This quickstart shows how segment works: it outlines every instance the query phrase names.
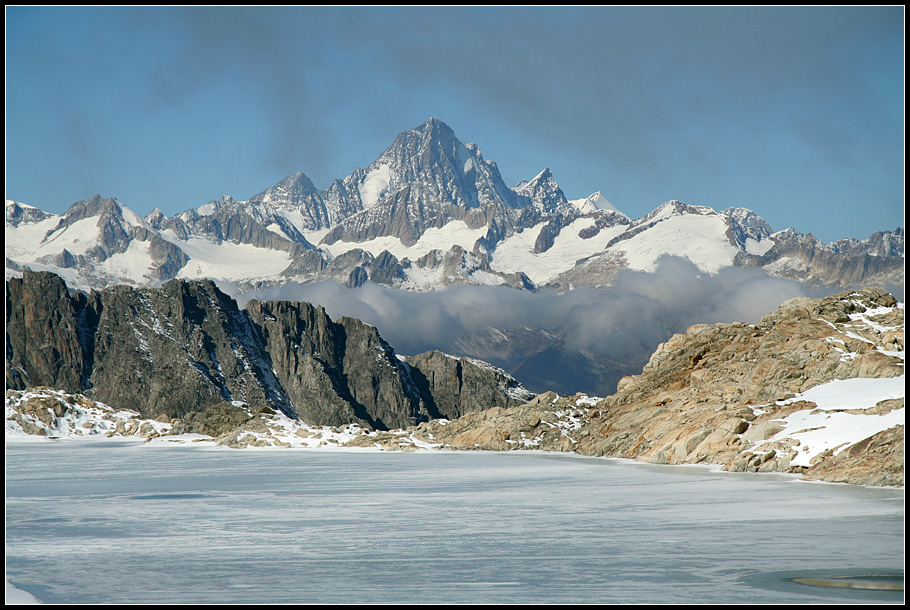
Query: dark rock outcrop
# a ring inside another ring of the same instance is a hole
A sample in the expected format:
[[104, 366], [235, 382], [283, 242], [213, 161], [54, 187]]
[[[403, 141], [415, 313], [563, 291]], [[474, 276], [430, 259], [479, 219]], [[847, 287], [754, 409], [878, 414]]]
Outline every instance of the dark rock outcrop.
[[[304, 303], [251, 301], [244, 310], [212, 282], [172, 280], [156, 289], [117, 286], [87, 295], [69, 292], [61, 277], [50, 273], [25, 270], [22, 277], [7, 281], [7, 389], [20, 390], [42, 385], [77, 394], [120, 408], [132, 409], [147, 417], [178, 417], [225, 402], [241, 402], [278, 411], [312, 425], [341, 425], [354, 422], [369, 428], [400, 428], [442, 415], [436, 405], [445, 404], [447, 417], [462, 415], [462, 410], [522, 402], [511, 397], [524, 388], [504, 382], [504, 373], [468, 374], [469, 384], [441, 389], [414, 381], [427, 379], [416, 364], [405, 364], [372, 326], [351, 318], [332, 321], [323, 308]], [[467, 406], [449, 408], [451, 401]], [[437, 401], [434, 392], [444, 392]]]
[[69, 297], [64, 283], [58, 276], [48, 273], [33, 273], [26, 269], [23, 280], [14, 279], [7, 282], [6, 305], [6, 388], [21, 389], [38, 385], [52, 386], [70, 392], [80, 391], [84, 384], [84, 368], [86, 357], [80, 337], [79, 321], [85, 316], [85, 299]]
[[468, 358], [457, 358], [436, 350], [405, 358], [413, 370], [411, 376], [423, 394], [432, 398], [433, 402], [430, 406], [435, 418], [454, 419], [466, 414], [496, 407], [509, 407], [519, 405], [531, 399], [535, 395], [524, 388], [512, 377], [501, 370], [483, 362]]

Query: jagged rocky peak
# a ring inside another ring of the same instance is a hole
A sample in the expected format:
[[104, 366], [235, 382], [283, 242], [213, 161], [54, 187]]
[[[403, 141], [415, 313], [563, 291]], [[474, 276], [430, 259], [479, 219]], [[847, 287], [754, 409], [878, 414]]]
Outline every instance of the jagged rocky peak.
[[745, 230], [751, 235], [759, 235], [763, 237], [769, 236], [774, 232], [766, 220], [751, 210], [739, 207], [728, 207], [720, 213], [731, 217]]
[[413, 245], [428, 228], [440, 228], [452, 221], [462, 221], [471, 228], [491, 227], [494, 223], [508, 231], [518, 224], [537, 221], [532, 213], [524, 222], [519, 217], [529, 205], [530, 199], [520, 197], [506, 186], [495, 164], [484, 160], [478, 147], [463, 144], [449, 127], [437, 119], [431, 119], [418, 127], [401, 133], [376, 161], [365, 169], [358, 169], [342, 181], [336, 181], [323, 195], [330, 212], [338, 210], [355, 210], [321, 239], [323, 244], [330, 245], [339, 242], [361, 242], [383, 236], [398, 237], [405, 245]]
[[485, 161], [477, 144], [467, 145], [460, 141], [449, 126], [437, 118], [431, 118], [418, 127], [402, 132], [395, 140], [366, 171], [363, 183], [362, 193], [364, 197], [364, 208], [370, 207], [371, 196], [391, 193], [407, 185], [415, 186], [421, 196], [434, 198], [438, 203], [453, 203], [461, 207], [477, 207], [496, 200], [502, 201], [513, 206], [517, 205], [515, 196], [505, 184], [495, 164]]
[[305, 230], [317, 230], [330, 227], [336, 220], [329, 211], [322, 195], [309, 178], [301, 172], [295, 172], [268, 189], [251, 197], [249, 201], [249, 206], [264, 206], [268, 208], [299, 215], [296, 225]]
[[520, 197], [526, 197], [532, 205], [545, 212], [553, 212], [568, 205], [568, 201], [549, 168], [547, 168], [529, 181], [524, 181], [513, 189]]
[[828, 244], [828, 248], [837, 253], [848, 255], [865, 254], [878, 257], [904, 257], [905, 251], [904, 230], [899, 227], [892, 231], [881, 231], [873, 234], [865, 240], [859, 240], [852, 238], [837, 240]]
[[168, 217], [157, 206], [143, 218], [151, 226], [157, 229], [161, 228], [163, 223], [167, 221]]
[[97, 194], [89, 200], [79, 201], [73, 204], [67, 211], [64, 217], [64, 225], [68, 226], [80, 220], [93, 217], [122, 217], [123, 213], [123, 205], [115, 198], [105, 198]]
[[280, 207], [289, 204], [293, 206], [298, 204], [302, 198], [311, 196], [319, 192], [310, 179], [302, 172], [295, 172], [268, 189], [250, 198], [250, 202], [265, 202]]
[[11, 200], [6, 200], [5, 213], [6, 224], [16, 227], [24, 223], [32, 223], [39, 222], [48, 218], [52, 215], [37, 208], [32, 206]]

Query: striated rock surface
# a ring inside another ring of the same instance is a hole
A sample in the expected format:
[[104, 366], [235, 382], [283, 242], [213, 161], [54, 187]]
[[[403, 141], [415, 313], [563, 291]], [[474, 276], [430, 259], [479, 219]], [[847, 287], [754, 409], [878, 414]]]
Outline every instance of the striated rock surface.
[[79, 321], [84, 319], [87, 313], [85, 299], [69, 297], [66, 287], [59, 277], [49, 273], [33, 273], [27, 270], [23, 274], [29, 281], [7, 281], [6, 301], [6, 388], [19, 389], [37, 385], [46, 385], [69, 391], [78, 391], [84, 386], [87, 355], [87, 347], [79, 327]]
[[761, 256], [739, 252], [734, 260], [735, 265], [745, 267], [760, 266], [771, 275], [817, 286], [832, 286], [842, 288], [865, 285], [879, 285], [904, 286], [904, 230], [899, 227], [893, 231], [877, 232], [865, 240], [841, 239], [826, 245], [811, 234], [803, 235], [792, 229], [781, 231], [770, 235], [769, 239], [773, 246]]
[[877, 486], [903, 486], [904, 476], [904, 446], [905, 430], [904, 426], [895, 426], [865, 439], [848, 447], [839, 453], [829, 450], [813, 465], [807, 469], [803, 477], [807, 480], [819, 480]]

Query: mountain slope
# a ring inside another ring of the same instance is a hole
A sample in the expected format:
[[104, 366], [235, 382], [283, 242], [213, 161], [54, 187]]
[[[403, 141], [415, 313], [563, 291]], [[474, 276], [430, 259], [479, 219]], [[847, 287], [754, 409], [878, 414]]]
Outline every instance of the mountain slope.
[[[356, 426], [317, 431], [261, 407], [222, 401], [176, 417], [142, 420], [137, 412], [120, 411], [78, 396], [44, 388], [7, 392], [7, 433], [75, 437], [95, 434], [134, 435], [151, 439], [164, 435], [196, 434], [229, 446], [316, 446], [332, 442], [350, 446], [412, 451], [422, 448], [567, 451], [585, 455], [628, 458], [658, 464], [712, 464], [733, 472], [782, 472], [802, 475], [804, 479], [881, 486], [904, 486], [904, 307], [883, 290], [850, 291], [821, 299], [797, 298], [787, 302], [754, 325], [738, 323], [693, 326], [658, 347], [640, 375], [623, 378], [616, 393], [604, 399], [543, 393], [533, 398], [489, 365], [434, 352], [407, 359], [407, 375], [431, 395], [435, 410], [446, 417], [384, 432], [367, 432]], [[339, 343], [326, 342], [330, 325], [314, 324], [273, 344], [274, 353], [296, 358], [298, 338], [327, 351], [337, 350]], [[253, 309], [277, 331], [288, 330], [279, 320], [302, 304], [279, 303]], [[476, 400], [493, 408], [474, 411]], [[504, 396], [523, 404], [500, 403]], [[367, 340], [378, 353], [384, 348]]]

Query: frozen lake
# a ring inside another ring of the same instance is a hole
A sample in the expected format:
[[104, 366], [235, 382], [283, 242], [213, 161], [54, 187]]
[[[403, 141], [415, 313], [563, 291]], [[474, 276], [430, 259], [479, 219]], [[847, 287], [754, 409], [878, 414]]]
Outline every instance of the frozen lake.
[[903, 602], [903, 593], [799, 585], [789, 578], [904, 573], [904, 491], [796, 482], [791, 476], [718, 473], [699, 467], [667, 467], [545, 453], [420, 452], [411, 454], [352, 451], [203, 449], [191, 446], [155, 447], [120, 441], [6, 443], [6, 566], [9, 582], [46, 603], [772, 603]]

